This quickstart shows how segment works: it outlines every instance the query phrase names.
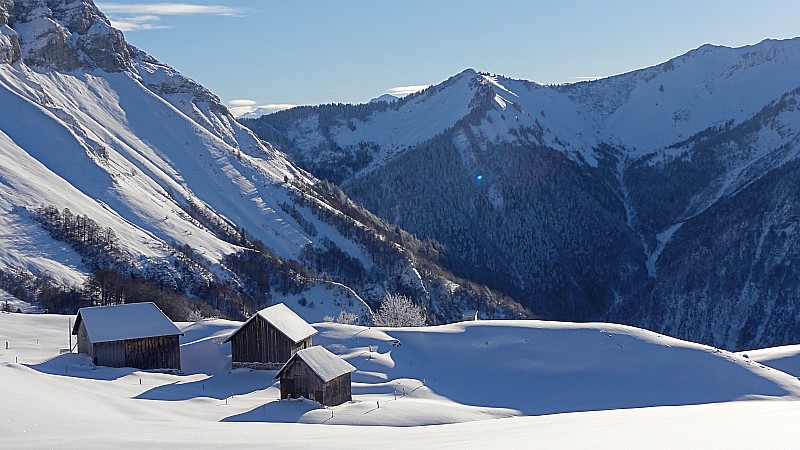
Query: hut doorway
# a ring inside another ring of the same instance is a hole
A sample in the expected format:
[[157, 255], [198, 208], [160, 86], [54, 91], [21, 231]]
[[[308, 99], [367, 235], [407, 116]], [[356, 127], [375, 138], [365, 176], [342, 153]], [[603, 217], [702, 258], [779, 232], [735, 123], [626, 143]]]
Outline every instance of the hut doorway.
[[283, 399], [292, 398], [292, 394], [294, 391], [294, 379], [290, 378], [281, 378], [280, 380], [281, 398]]

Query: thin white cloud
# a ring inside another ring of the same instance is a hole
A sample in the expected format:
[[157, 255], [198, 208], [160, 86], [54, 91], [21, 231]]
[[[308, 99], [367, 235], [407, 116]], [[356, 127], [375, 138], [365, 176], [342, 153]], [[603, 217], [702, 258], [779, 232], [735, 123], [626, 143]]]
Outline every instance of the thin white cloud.
[[132, 31], [162, 29], [172, 28], [159, 23], [162, 16], [195, 15], [240, 16], [243, 11], [239, 8], [217, 5], [201, 5], [185, 3], [133, 3], [129, 4], [117, 3], [107, 3], [99, 2], [98, 6], [108, 17], [112, 26], [122, 31]]
[[253, 106], [257, 104], [257, 102], [253, 100], [245, 99], [235, 99], [227, 102], [230, 105], [239, 107], [242, 106]]
[[111, 14], [138, 15], [195, 15], [199, 14], [214, 15], [234, 16], [242, 14], [242, 9], [218, 5], [203, 5], [184, 3], [134, 3], [130, 4], [101, 2], [96, 4], [104, 13]]
[[110, 19], [112, 26], [122, 31], [152, 30], [153, 29], [165, 29], [170, 27], [156, 23], [161, 19], [157, 16], [151, 15], [144, 15], [142, 16], [137, 16], [122, 18], [114, 18]]
[[394, 87], [387, 90], [386, 93], [399, 97], [402, 97], [413, 93], [418, 92], [430, 86], [431, 85], [413, 85], [411, 86], [404, 86]]

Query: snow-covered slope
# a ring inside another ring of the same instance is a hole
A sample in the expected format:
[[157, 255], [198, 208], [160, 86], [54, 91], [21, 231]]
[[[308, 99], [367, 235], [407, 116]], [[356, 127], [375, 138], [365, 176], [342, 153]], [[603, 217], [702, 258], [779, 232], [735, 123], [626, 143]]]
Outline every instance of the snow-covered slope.
[[787, 373], [793, 375], [800, 377], [800, 345], [790, 345], [784, 346], [740, 352], [739, 354], [754, 361]]
[[[141, 54], [122, 62], [124, 70], [112, 74], [83, 63], [66, 73], [48, 68], [63, 61], [33, 59], [41, 33], [68, 33], [72, 41], [91, 45], [95, 35], [120, 33], [108, 27], [102, 16], [89, 17], [92, 23], [84, 35], [69, 32], [52, 17], [66, 12], [54, 11], [33, 2], [15, 2], [17, 38], [22, 42], [23, 59], [0, 67], [0, 94], [5, 109], [14, 113], [0, 116], [0, 140], [3, 159], [3, 219], [23, 223], [23, 216], [11, 210], [16, 206], [56, 205], [93, 218], [99, 225], [113, 227], [132, 255], [148, 257], [166, 257], [162, 242], [186, 243], [216, 262], [236, 248], [218, 239], [189, 218], [182, 209], [190, 200], [210, 207], [222, 216], [237, 220], [285, 255], [297, 254], [300, 243], [308, 241], [287, 228], [283, 240], [270, 228], [280, 229], [286, 218], [270, 214], [282, 190], [276, 187], [287, 176], [296, 176], [298, 172], [240, 128], [212, 95], [170, 69]], [[100, 14], [90, 6], [80, 2], [66, 2], [62, 8]], [[75, 268], [64, 266], [53, 276], [74, 277]], [[25, 255], [24, 249], [9, 242], [8, 252]], [[54, 254], [37, 254], [42, 259], [65, 260]], [[26, 63], [41, 63], [30, 68]]]
[[[250, 296], [257, 305], [242, 305], [249, 300], [233, 300], [223, 311], [238, 315], [273, 301], [308, 301], [314, 321], [347, 309], [368, 318], [370, 309], [363, 301], [379, 302], [386, 291], [417, 290], [421, 292], [452, 283], [440, 273], [421, 276], [414, 268], [415, 254], [383, 236], [390, 228], [357, 208], [343, 194], [327, 188], [238, 123], [215, 95], [185, 76], [130, 45], [90, 0], [18, 0], [0, 2], [0, 103], [5, 112], [0, 115], [0, 271], [46, 277], [63, 286], [81, 286], [95, 270], [109, 268], [93, 260], [98, 251], [87, 252], [53, 232], [42, 221], [42, 207], [70, 217], [87, 217], [96, 228], [113, 237], [104, 238], [126, 263], [121, 272], [178, 288], [196, 296], [204, 289], [210, 303], [231, 295], [211, 292], [221, 284]], [[432, 304], [456, 301], [451, 291], [438, 296], [416, 296], [417, 301]]]
[[390, 104], [340, 105], [299, 108], [242, 122], [275, 145], [312, 173], [335, 182], [371, 211], [421, 237], [440, 242], [447, 267], [460, 275], [486, 284], [514, 297], [540, 316], [568, 320], [612, 320], [653, 328], [671, 334], [732, 349], [789, 344], [800, 330], [800, 305], [790, 293], [800, 289], [800, 274], [785, 268], [797, 266], [800, 244], [794, 235], [799, 204], [790, 186], [797, 175], [800, 121], [797, 107], [800, 65], [800, 37], [736, 48], [706, 45], [659, 65], [595, 81], [550, 87], [468, 69], [435, 86]]
[[[11, 205], [31, 207], [53, 205], [70, 207], [73, 212], [88, 215], [103, 226], [112, 226], [132, 253], [149, 257], [165, 257], [161, 242], [188, 244], [216, 262], [235, 249], [192, 222], [182, 208], [191, 201], [210, 208], [219, 215], [240, 224], [283, 256], [295, 256], [308, 240], [287, 224], [285, 214], [277, 214], [277, 203], [288, 198], [281, 185], [285, 177], [295, 177], [299, 172], [237, 125], [211, 94], [164, 66], [147, 58], [130, 60], [128, 70], [116, 73], [80, 68], [67, 73], [29, 66], [22, 63], [0, 65], [0, 93], [4, 107], [16, 113], [1, 116], [5, 211], [10, 214]], [[36, 35], [19, 35], [24, 44]]]
[[[86, 356], [73, 354], [55, 355], [68, 344], [68, 316], [0, 314], [0, 342], [9, 341], [9, 348], [0, 347], [2, 435], [17, 448], [40, 448], [68, 444], [89, 448], [157, 446], [219, 447], [236, 435], [237, 445], [260, 446], [266, 441], [282, 447], [352, 448], [353, 441], [399, 443], [404, 447], [529, 447], [534, 432], [537, 444], [555, 448], [618, 448], [621, 440], [637, 447], [658, 448], [692, 447], [727, 448], [743, 446], [792, 447], [800, 435], [794, 424], [800, 415], [800, 382], [794, 377], [734, 354], [637, 329], [611, 324], [578, 324], [532, 321], [497, 321], [462, 323], [428, 328], [386, 329], [316, 323], [320, 334], [313, 339], [358, 368], [353, 375], [353, 402], [326, 409], [311, 401], [281, 401], [274, 371], [230, 370], [230, 345], [220, 343], [240, 322], [213, 320], [182, 324], [181, 356], [184, 375], [171, 375], [92, 366]], [[88, 420], [97, 426], [92, 434], [81, 431]], [[731, 432], [731, 427], [748, 427], [749, 433]], [[69, 408], [81, 414], [51, 414]]]
[[[723, 126], [728, 120], [738, 124], [759, 112], [766, 105], [798, 87], [795, 75], [800, 69], [800, 38], [783, 41], [767, 40], [755, 45], [738, 48], [706, 45], [660, 65], [620, 76], [569, 86], [563, 90], [583, 103], [591, 105], [606, 119], [601, 139], [606, 142], [620, 142], [633, 151], [641, 153], [671, 145], [713, 126]], [[607, 103], [599, 104], [600, 97]], [[613, 101], [615, 94], [619, 100]]]

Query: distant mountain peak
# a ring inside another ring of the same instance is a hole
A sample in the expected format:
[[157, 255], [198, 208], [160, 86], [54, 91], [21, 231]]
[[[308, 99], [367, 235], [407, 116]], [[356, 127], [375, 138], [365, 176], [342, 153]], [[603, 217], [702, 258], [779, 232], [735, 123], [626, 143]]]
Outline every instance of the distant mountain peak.
[[395, 101], [399, 99], [400, 98], [391, 94], [385, 93], [381, 95], [370, 100], [369, 103], [383, 102], [387, 102], [390, 103]]
[[482, 73], [473, 68], [466, 68], [454, 76], [455, 77], [473, 77], [481, 74]]

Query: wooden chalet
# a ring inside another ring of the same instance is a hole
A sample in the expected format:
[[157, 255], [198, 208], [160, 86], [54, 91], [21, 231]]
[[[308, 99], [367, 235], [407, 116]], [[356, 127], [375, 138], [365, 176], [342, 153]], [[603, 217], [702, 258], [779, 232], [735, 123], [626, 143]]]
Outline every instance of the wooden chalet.
[[141, 369], [164, 369], [181, 370], [179, 337], [184, 333], [152, 302], [80, 308], [71, 334], [77, 335], [78, 351], [90, 356], [95, 365], [114, 367], [129, 367]]
[[280, 379], [281, 399], [304, 397], [315, 401], [326, 406], [335, 406], [352, 400], [351, 389], [351, 375], [357, 368], [320, 346], [314, 346], [299, 351], [286, 363], [276, 375], [275, 379]]
[[479, 311], [475, 310], [467, 310], [469, 311], [464, 311], [462, 314], [462, 321], [475, 321], [479, 320]]
[[247, 368], [275, 370], [280, 368], [294, 355], [300, 350], [312, 347], [312, 336], [318, 332], [284, 304], [280, 303], [261, 310], [252, 316], [223, 342], [231, 342], [232, 360], [232, 369], [247, 367]]

